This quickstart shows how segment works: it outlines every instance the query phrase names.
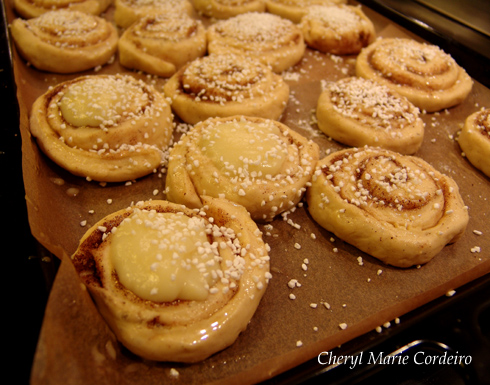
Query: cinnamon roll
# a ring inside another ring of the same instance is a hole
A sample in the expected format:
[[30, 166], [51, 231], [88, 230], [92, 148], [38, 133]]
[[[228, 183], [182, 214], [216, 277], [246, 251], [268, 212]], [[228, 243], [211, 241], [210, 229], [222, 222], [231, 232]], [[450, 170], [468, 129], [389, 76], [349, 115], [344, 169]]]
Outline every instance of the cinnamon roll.
[[243, 206], [249, 211], [252, 219], [263, 222], [270, 221], [277, 215], [294, 207], [302, 198], [306, 185], [309, 181], [319, 156], [319, 150], [317, 145], [279, 122], [255, 117], [236, 116], [224, 118], [211, 118], [197, 124], [172, 148], [169, 158], [166, 182], [168, 200], [194, 208], [202, 207], [202, 195], [225, 198]]
[[424, 135], [424, 123], [420, 117], [418, 108], [390, 88], [368, 79], [353, 77], [348, 77], [335, 82], [327, 82], [318, 100], [316, 112], [318, 128], [332, 138], [346, 145], [357, 147], [362, 147], [366, 145], [380, 147], [404, 154], [413, 154], [418, 150], [422, 143]]
[[406, 97], [415, 105], [421, 109], [430, 112], [437, 111], [454, 106], [462, 102], [470, 93], [473, 84], [472, 80], [465, 70], [457, 64], [451, 56], [436, 46], [406, 38], [384, 38], [379, 39], [362, 50], [356, 60], [356, 72], [357, 76], [373, 79], [393, 88], [400, 94]]
[[310, 6], [319, 5], [333, 5], [344, 4], [348, 2], [345, 0], [266, 0], [266, 8], [268, 12], [269, 12], [290, 20], [296, 23], [300, 23], [302, 18], [307, 12]]
[[203, 198], [205, 205], [203, 210], [193, 210], [165, 201], [139, 202], [133, 206], [116, 212], [104, 218], [87, 231], [72, 259], [82, 281], [88, 288], [101, 314], [122, 344], [135, 354], [150, 360], [192, 363], [203, 360], [233, 344], [252, 318], [265, 292], [270, 278], [268, 253], [259, 230], [243, 208], [223, 199]]
[[225, 19], [249, 12], [265, 12], [266, 8], [265, 4], [265, 0], [192, 0], [192, 4], [197, 12], [207, 17], [218, 19]]
[[119, 58], [121, 65], [129, 68], [143, 71], [147, 73], [163, 77], [168, 77], [172, 75], [186, 63], [204, 55], [206, 51], [206, 31], [201, 21], [195, 20], [185, 13], [178, 15], [165, 13], [143, 17], [126, 29], [119, 40]]
[[306, 44], [310, 47], [325, 53], [329, 53], [337, 55], [358, 54], [362, 48], [368, 45], [374, 41], [376, 34], [374, 26], [370, 19], [367, 17], [359, 6], [354, 6], [340, 4], [336, 5], [316, 5], [308, 7], [307, 13], [301, 18], [300, 27], [303, 33]]
[[187, 0], [115, 0], [114, 20], [117, 26], [123, 28], [127, 28], [139, 19], [145, 16], [151, 15], [164, 14], [175, 15], [176, 19], [180, 13], [185, 13], [192, 17], [194, 10], [192, 4]]
[[265, 64], [270, 65], [275, 73], [279, 73], [293, 66], [301, 60], [305, 51], [305, 44], [301, 30], [290, 21], [269, 13], [249, 12], [224, 20], [219, 21], [208, 28], [208, 52], [220, 54], [225, 53], [232, 53], [257, 58]]
[[151, 86], [128, 75], [94, 75], [79, 77], [59, 84], [40, 96], [33, 104], [30, 119], [30, 130], [42, 151], [54, 162], [75, 175], [103, 182], [119, 182], [135, 179], [151, 173], [160, 166], [164, 158], [163, 152], [169, 145], [172, 139], [173, 120], [170, 108], [164, 97]]
[[95, 15], [99, 15], [107, 9], [112, 4], [112, 0], [13, 0], [13, 5], [15, 10], [21, 17], [26, 19], [38, 17], [44, 13], [60, 9], [71, 10], [75, 10]]
[[319, 161], [306, 197], [310, 214], [320, 225], [340, 238], [387, 264], [399, 267], [408, 267], [427, 263], [443, 249], [445, 245], [457, 241], [464, 231], [469, 219], [467, 210], [459, 193], [458, 187], [452, 179], [434, 169], [430, 164], [419, 158], [377, 148], [366, 148], [360, 149], [347, 149], [334, 153]]
[[10, 29], [19, 54], [27, 61], [39, 70], [57, 73], [71, 73], [84, 71], [106, 63], [112, 58], [117, 49], [118, 33], [115, 27], [108, 21], [100, 17], [82, 12], [62, 9], [44, 13], [40, 16], [26, 20], [18, 18], [13, 21]]
[[484, 108], [468, 116], [460, 133], [458, 138], [458, 142], [466, 157], [474, 167], [480, 170], [486, 175], [490, 177], [490, 109], [486, 109]]
[[184, 121], [191, 124], [195, 124], [210, 117], [221, 117], [237, 115], [243, 115], [274, 119], [278, 119], [286, 107], [289, 97], [289, 87], [280, 75], [276, 74], [267, 66], [253, 58], [231, 54], [212, 54], [193, 61], [185, 66], [169, 79], [164, 88], [164, 92], [171, 101], [172, 110]]

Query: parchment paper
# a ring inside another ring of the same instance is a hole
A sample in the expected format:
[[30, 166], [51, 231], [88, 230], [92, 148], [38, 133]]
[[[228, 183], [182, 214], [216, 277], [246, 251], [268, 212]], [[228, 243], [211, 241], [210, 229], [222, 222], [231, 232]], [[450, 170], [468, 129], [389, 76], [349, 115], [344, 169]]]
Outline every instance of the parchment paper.
[[[61, 264], [48, 303], [32, 372], [32, 384], [96, 384], [227, 383], [253, 383], [267, 379], [369, 331], [483, 275], [490, 271], [489, 180], [463, 157], [455, 138], [466, 116], [483, 106], [490, 107], [490, 91], [476, 81], [472, 92], [464, 103], [447, 111], [423, 115], [426, 126], [424, 143], [416, 155], [425, 159], [437, 169], [455, 179], [470, 213], [470, 221], [465, 235], [457, 243], [448, 246], [428, 264], [420, 268], [400, 269], [387, 266], [338, 239], [317, 225], [301, 205], [293, 212], [279, 217], [269, 226], [260, 225], [265, 240], [271, 247], [271, 265], [273, 277], [262, 301], [248, 328], [231, 347], [198, 364], [189, 365], [143, 361], [122, 348], [104, 322], [78, 278], [69, 259], [86, 229], [106, 215], [140, 200], [165, 199], [164, 190], [165, 170], [130, 183], [100, 185], [71, 175], [54, 164], [41, 153], [28, 131], [28, 117], [31, 103], [50, 86], [82, 74], [62, 75], [45, 73], [28, 66], [14, 51], [14, 70], [20, 108], [24, 178], [30, 227], [35, 238], [60, 260]], [[308, 49], [303, 61], [283, 75], [291, 86], [291, 99], [281, 121], [320, 144], [322, 158], [328, 148], [332, 151], [345, 147], [319, 133], [312, 119], [322, 80], [333, 80], [352, 75], [355, 56], [329, 56]], [[378, 37], [417, 37], [367, 8], [362, 8], [375, 24]], [[90, 73], [130, 72], [119, 65], [116, 57], [114, 62]], [[134, 76], [153, 83], [160, 90], [166, 80], [131, 72]], [[297, 279], [302, 287], [288, 288], [288, 281]], [[10, 3], [6, 5], [9, 20], [15, 17]], [[480, 253], [470, 251], [476, 246], [480, 247]], [[338, 326], [342, 323], [348, 324], [344, 331]], [[289, 299], [289, 293], [295, 293], [296, 299]], [[475, 234], [473, 230], [482, 231], [482, 235]], [[360, 255], [364, 264], [357, 262]], [[111, 9], [106, 16], [112, 18]]]

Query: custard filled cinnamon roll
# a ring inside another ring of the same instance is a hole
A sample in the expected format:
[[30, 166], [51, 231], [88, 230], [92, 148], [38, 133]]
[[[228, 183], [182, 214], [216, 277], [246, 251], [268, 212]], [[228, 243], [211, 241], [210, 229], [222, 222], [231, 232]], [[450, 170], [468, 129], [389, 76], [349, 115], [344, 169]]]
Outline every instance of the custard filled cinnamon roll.
[[61, 9], [44, 13], [40, 16], [27, 20], [16, 18], [11, 25], [12, 37], [21, 56], [36, 68], [45, 71], [59, 73], [71, 73], [84, 71], [106, 63], [112, 58], [117, 49], [118, 33], [115, 27], [108, 21], [100, 17], [82, 12]]
[[167, 189], [167, 199], [193, 208], [202, 207], [202, 196], [222, 197], [241, 205], [247, 209], [254, 220], [263, 222], [270, 221], [277, 215], [294, 207], [302, 198], [306, 185], [309, 181], [319, 156], [319, 149], [317, 145], [279, 122], [255, 117], [236, 116], [224, 118], [211, 118], [197, 124], [173, 147], [170, 153], [166, 183]]
[[466, 157], [474, 167], [480, 170], [485, 174], [490, 177], [490, 109], [484, 108], [468, 116], [460, 133], [458, 138], [458, 142]]
[[210, 117], [221, 117], [237, 115], [254, 116], [276, 120], [280, 117], [286, 106], [289, 98], [289, 87], [280, 75], [276, 74], [267, 66], [255, 59], [233, 54], [211, 54], [211, 55], [200, 58], [188, 64], [171, 77], [164, 87], [164, 92], [171, 101], [172, 110], [185, 122], [195, 124]]
[[179, 14], [185, 13], [192, 17], [194, 10], [192, 4], [187, 0], [115, 0], [114, 20], [117, 26], [123, 28], [127, 28], [142, 17], [146, 16], [162, 14], [173, 14], [177, 19]]
[[227, 19], [248, 12], [265, 12], [266, 8], [265, 4], [265, 0], [191, 0], [192, 3], [197, 12], [208, 17], [218, 19]]
[[62, 83], [49, 90], [35, 101], [32, 107], [30, 119], [30, 130], [42, 151], [57, 164], [75, 175], [102, 182], [121, 182], [141, 177], [151, 173], [160, 166], [164, 158], [163, 151], [171, 144], [173, 127], [173, 117], [169, 106], [164, 97], [151, 86], [130, 76], [118, 75], [94, 75], [80, 77]]
[[38, 17], [44, 13], [60, 9], [71, 10], [75, 10], [95, 15], [99, 15], [107, 9], [112, 4], [112, 0], [13, 0], [13, 5], [15, 10], [21, 17], [26, 19]]
[[310, 214], [320, 225], [346, 242], [390, 265], [401, 267], [408, 267], [427, 263], [443, 249], [445, 245], [456, 241], [463, 234], [469, 219], [467, 210], [459, 193], [458, 187], [452, 179], [439, 172], [422, 159], [377, 148], [367, 148], [360, 149], [347, 149], [334, 153], [319, 161], [306, 197]]
[[305, 51], [305, 44], [301, 30], [290, 21], [269, 13], [249, 12], [224, 20], [219, 21], [208, 28], [208, 52], [217, 54], [230, 53], [257, 58], [265, 64], [270, 65], [275, 73], [279, 73], [293, 66], [301, 60]]
[[318, 100], [316, 112], [318, 127], [327, 135], [344, 144], [355, 147], [361, 147], [366, 145], [380, 147], [405, 154], [413, 154], [418, 150], [422, 143], [424, 135], [424, 124], [419, 115], [419, 110], [413, 104], [390, 88], [367, 79], [354, 77], [348, 77], [335, 82], [327, 82]]
[[116, 212], [102, 219], [87, 231], [72, 259], [82, 281], [88, 288], [101, 314], [122, 344], [135, 354], [148, 360], [192, 363], [203, 360], [233, 344], [251, 320], [265, 292], [270, 278], [268, 253], [259, 230], [244, 208], [223, 199], [203, 198], [205, 204], [203, 210], [192, 210], [180, 205], [158, 200], [143, 202]]
[[400, 94], [406, 97], [415, 105], [421, 109], [430, 112], [437, 111], [454, 106], [462, 102], [471, 91], [473, 83], [466, 71], [457, 64], [452, 57], [436, 46], [406, 38], [385, 38], [379, 39], [362, 50], [356, 60], [356, 75], [375, 80], [395, 89]]
[[376, 34], [373, 23], [364, 13], [360, 7], [340, 4], [336, 5], [315, 5], [308, 7], [307, 13], [301, 19], [300, 27], [303, 33], [306, 44], [310, 47], [325, 53], [329, 53], [337, 55], [358, 54], [361, 49], [374, 41]]
[[128, 68], [141, 70], [147, 73], [163, 77], [169, 77], [185, 64], [205, 54], [207, 46], [206, 41], [206, 31], [201, 21], [195, 20], [185, 13], [178, 15], [165, 13], [156, 15], [146, 16], [137, 21], [124, 31], [118, 43], [120, 64]]
[[333, 5], [344, 4], [348, 1], [344, 0], [266, 0], [266, 8], [268, 12], [269, 12], [290, 20], [295, 23], [300, 23], [303, 16], [307, 13], [310, 6], [319, 5]]

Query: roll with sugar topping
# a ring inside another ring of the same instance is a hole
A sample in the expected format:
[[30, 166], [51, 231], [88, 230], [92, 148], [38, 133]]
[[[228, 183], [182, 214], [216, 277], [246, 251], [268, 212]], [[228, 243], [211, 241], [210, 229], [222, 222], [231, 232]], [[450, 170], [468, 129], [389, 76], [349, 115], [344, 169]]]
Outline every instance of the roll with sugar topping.
[[168, 200], [196, 208], [202, 206], [201, 196], [209, 196], [225, 198], [243, 206], [249, 211], [252, 219], [263, 222], [271, 221], [275, 216], [294, 207], [302, 198], [319, 156], [319, 149], [317, 145], [279, 122], [262, 118], [241, 116], [222, 118], [211, 118], [196, 124], [170, 151], [166, 182]]
[[94, 75], [79, 77], [59, 84], [42, 95], [33, 103], [30, 120], [30, 130], [42, 151], [53, 161], [75, 175], [102, 182], [118, 182], [130, 180], [150, 174], [158, 168], [164, 160], [164, 152], [172, 142], [173, 118], [170, 107], [164, 96], [153, 87], [129, 75]]
[[310, 6], [321, 5], [333, 5], [344, 4], [348, 1], [344, 0], [266, 0], [266, 8], [268, 12], [269, 12], [290, 20], [295, 23], [300, 23], [303, 16], [307, 13]]
[[99, 15], [107, 9], [112, 4], [112, 0], [14, 0], [13, 5], [16, 12], [22, 17], [28, 19], [37, 17], [47, 12], [55, 10], [74, 10], [95, 15]]
[[57, 73], [74, 73], [91, 69], [108, 62], [116, 54], [118, 41], [118, 33], [115, 27], [108, 21], [100, 17], [79, 11], [62, 9], [44, 13], [37, 17], [26, 20], [17, 18], [11, 24], [12, 37], [21, 56], [39, 70]]
[[419, 158], [377, 148], [367, 147], [360, 149], [347, 149], [336, 152], [319, 161], [306, 196], [309, 211], [315, 221], [341, 239], [387, 264], [404, 268], [427, 263], [439, 253], [446, 245], [457, 241], [465, 231], [469, 218], [468, 212], [459, 193], [458, 187], [453, 179], [435, 170], [430, 164]]
[[267, 246], [262, 240], [261, 233], [244, 208], [224, 200], [205, 197], [203, 210], [192, 210], [180, 205], [158, 200], [143, 202], [116, 212], [102, 219], [86, 232], [72, 258], [75, 268], [91, 294], [100, 312], [121, 343], [133, 353], [150, 360], [192, 363], [200, 361], [231, 345], [248, 326], [265, 292], [271, 276]]

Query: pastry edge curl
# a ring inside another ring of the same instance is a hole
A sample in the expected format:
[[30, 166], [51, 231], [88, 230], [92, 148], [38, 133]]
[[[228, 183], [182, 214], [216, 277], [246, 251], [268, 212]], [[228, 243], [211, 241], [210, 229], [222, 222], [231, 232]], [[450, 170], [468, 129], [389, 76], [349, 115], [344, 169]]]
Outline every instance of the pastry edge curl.
[[[490, 177], [490, 137], [482, 135], [475, 126], [476, 120], [481, 111], [477, 111], [468, 116], [458, 137], [458, 141], [459, 145], [465, 154], [465, 156], [473, 166], [483, 172], [486, 176]], [[490, 110], [486, 113], [490, 114]]]

